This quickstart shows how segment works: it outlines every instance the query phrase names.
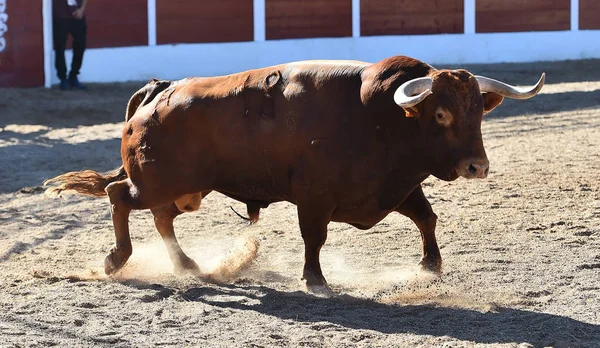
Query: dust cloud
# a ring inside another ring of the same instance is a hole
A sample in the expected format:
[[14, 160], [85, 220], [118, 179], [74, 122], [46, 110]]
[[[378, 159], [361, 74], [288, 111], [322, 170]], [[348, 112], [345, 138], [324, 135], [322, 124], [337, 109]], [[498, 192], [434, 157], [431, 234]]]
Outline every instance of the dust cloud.
[[[173, 265], [170, 259], [165, 246], [161, 241], [139, 245], [134, 245], [134, 249], [130, 258], [121, 270], [110, 276], [105, 275], [103, 268], [98, 265], [103, 265], [103, 259], [93, 260], [86, 264], [83, 269], [62, 277], [48, 272], [34, 272], [34, 276], [41, 278], [56, 277], [84, 281], [105, 280], [110, 279], [121, 281], [135, 280], [150, 282], [173, 281], [180, 277], [173, 272]], [[246, 235], [232, 241], [228, 239], [212, 239], [202, 241], [202, 245], [192, 245], [184, 251], [197, 262], [202, 273], [196, 276], [201, 280], [216, 283], [227, 283], [233, 281], [257, 258], [260, 244], [256, 236]]]

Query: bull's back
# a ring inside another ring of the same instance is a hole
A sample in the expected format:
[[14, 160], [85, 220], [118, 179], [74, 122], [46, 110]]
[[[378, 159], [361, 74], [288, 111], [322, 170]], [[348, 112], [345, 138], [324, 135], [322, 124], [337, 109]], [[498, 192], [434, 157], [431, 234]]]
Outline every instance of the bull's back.
[[359, 127], [351, 115], [360, 109], [360, 72], [364, 63], [319, 64], [311, 62], [284, 65], [221, 77], [190, 79], [176, 83], [157, 96], [155, 100], [139, 110], [137, 127], [145, 129], [144, 139], [137, 142], [139, 146], [160, 147], [163, 162], [172, 169], [177, 168], [184, 182], [193, 182], [191, 190], [215, 189], [257, 199], [272, 199], [291, 200], [291, 177], [295, 175], [310, 176], [311, 167], [320, 166], [323, 172], [332, 167], [329, 172], [334, 175], [336, 163], [335, 151], [352, 145], [352, 129]]

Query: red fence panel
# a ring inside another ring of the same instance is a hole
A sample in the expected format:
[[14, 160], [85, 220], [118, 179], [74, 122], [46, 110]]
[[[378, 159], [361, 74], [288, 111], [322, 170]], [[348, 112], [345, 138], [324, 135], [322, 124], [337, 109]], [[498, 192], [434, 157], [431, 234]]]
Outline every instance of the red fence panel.
[[361, 35], [365, 36], [386, 35], [419, 34], [460, 33], [464, 32], [464, 0], [407, 0], [401, 1], [379, 0], [370, 0], [361, 2]]
[[87, 44], [89, 48], [117, 47], [130, 46], [140, 46], [149, 44], [148, 43], [147, 0], [92, 0], [88, 2], [86, 13], [88, 28], [88, 37]]
[[0, 0], [0, 87], [19, 87], [40, 86], [44, 84], [44, 61], [43, 38], [42, 1]]
[[345, 37], [352, 36], [352, 0], [266, 0], [265, 5], [266, 29], [266, 40], [301, 38], [332, 37]]
[[476, 32], [508, 32], [539, 31], [570, 30], [570, 0], [476, 0]]
[[589, 29], [600, 29], [600, 0], [579, 0], [579, 28], [584, 30]]
[[252, 41], [254, 37], [253, 14], [253, 0], [225, 0], [211, 1], [189, 0], [156, 0], [157, 22], [157, 44], [182, 43], [233, 42], [244, 41]]

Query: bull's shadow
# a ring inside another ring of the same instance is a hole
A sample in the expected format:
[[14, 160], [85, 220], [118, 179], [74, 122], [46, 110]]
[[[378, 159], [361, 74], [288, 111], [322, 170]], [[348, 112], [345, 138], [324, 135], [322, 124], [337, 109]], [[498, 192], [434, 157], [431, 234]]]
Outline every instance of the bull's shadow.
[[90, 126], [107, 123], [123, 122], [125, 117], [125, 109], [128, 101], [135, 91], [144, 86], [147, 81], [132, 81], [121, 83], [89, 83], [89, 92], [69, 91], [61, 91], [56, 87], [48, 89], [42, 87], [36, 88], [0, 88], [0, 129], [10, 125], [41, 125], [51, 128], [75, 128], [81, 126]]
[[512, 100], [506, 97], [502, 104], [497, 108], [484, 117], [484, 121], [490, 118], [503, 118], [515, 116], [520, 116], [532, 114], [539, 115], [555, 113], [576, 110], [582, 110], [596, 108], [600, 108], [600, 90], [594, 90], [585, 92], [577, 91], [547, 94], [539, 94], [533, 98], [528, 100]]
[[[492, 312], [480, 312], [474, 310], [426, 305], [389, 305], [367, 299], [361, 299], [346, 295], [341, 295], [331, 298], [316, 297], [303, 292], [284, 292], [262, 286], [203, 286], [181, 291], [160, 285], [135, 282], [125, 282], [126, 285], [146, 290], [150, 289], [155, 290], [158, 299], [173, 296], [179, 297], [185, 301], [195, 301], [218, 307], [256, 312], [285, 319], [321, 325], [326, 322], [343, 328], [373, 330], [384, 334], [407, 333], [439, 337], [447, 336], [462, 340], [481, 343], [514, 343], [527, 342], [536, 346], [552, 346], [587, 347], [596, 346], [600, 340], [600, 326], [557, 315], [501, 307]], [[240, 301], [239, 298], [249, 298], [254, 301]]]
[[5, 130], [0, 132], [0, 141], [14, 142], [14, 145], [0, 147], [0, 156], [7, 165], [0, 167], [0, 194], [15, 192], [25, 187], [34, 188], [32, 193], [40, 193], [43, 181], [50, 178], [68, 171], [74, 171], [92, 168], [101, 172], [113, 169], [121, 164], [120, 151], [120, 139], [89, 140], [83, 143], [75, 144], [66, 143], [61, 140], [48, 139], [41, 136], [47, 131], [42, 131], [26, 134], [22, 134]]
[[596, 59], [584, 59], [580, 60], [571, 60], [523, 63], [465, 64], [460, 65], [450, 64], [452, 65], [433, 64], [434, 67], [452, 69], [463, 68], [468, 70], [477, 75], [482, 75], [501, 80], [508, 83], [517, 84], [533, 85], [537, 80], [542, 72], [546, 72], [547, 76], [546, 83], [556, 84], [557, 83], [569, 83], [587, 81], [600, 81], [600, 71], [598, 67], [600, 60]]
[[[600, 60], [594, 59], [588, 60], [545, 62], [519, 63], [477, 64], [439, 66], [433, 65], [439, 68], [446, 68], [451, 69], [464, 68], [476, 75], [482, 75], [501, 80], [510, 84], [531, 86], [535, 84], [543, 71], [547, 74], [545, 84], [574, 83], [589, 81], [600, 81], [600, 70], [597, 68]], [[491, 118], [500, 118], [533, 114], [544, 114], [600, 107], [600, 90], [582, 91], [574, 91], [546, 94], [542, 88], [542, 93], [528, 100], [517, 100], [506, 98], [500, 106], [489, 114], [485, 116], [484, 120]]]

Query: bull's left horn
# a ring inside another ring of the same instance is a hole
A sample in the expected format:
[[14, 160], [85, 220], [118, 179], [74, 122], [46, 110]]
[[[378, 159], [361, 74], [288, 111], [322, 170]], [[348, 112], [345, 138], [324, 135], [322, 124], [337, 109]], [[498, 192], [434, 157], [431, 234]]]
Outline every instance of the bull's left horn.
[[423, 77], [419, 78], [413, 79], [404, 83], [395, 91], [394, 95], [394, 99], [395, 103], [401, 107], [412, 107], [416, 105], [426, 98], [428, 95], [433, 94], [431, 90], [433, 82], [431, 77]]
[[475, 76], [479, 84], [480, 90], [482, 92], [492, 92], [509, 98], [516, 99], [527, 99], [537, 95], [542, 88], [544, 84], [545, 78], [545, 73], [542, 73], [541, 77], [535, 86], [528, 88], [520, 88], [483, 76]]

